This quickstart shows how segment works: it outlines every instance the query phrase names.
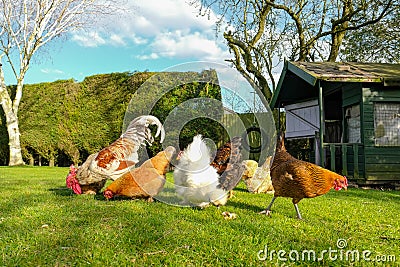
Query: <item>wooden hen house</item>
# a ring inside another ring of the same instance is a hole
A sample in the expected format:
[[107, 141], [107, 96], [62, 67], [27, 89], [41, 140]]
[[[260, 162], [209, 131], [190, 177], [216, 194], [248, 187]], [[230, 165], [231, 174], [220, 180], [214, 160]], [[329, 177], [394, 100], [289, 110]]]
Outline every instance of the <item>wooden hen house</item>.
[[344, 63], [321, 62], [323, 63], [295, 62], [286, 61], [278, 85], [271, 101], [271, 108], [284, 108], [286, 112], [286, 138], [311, 138], [315, 145], [315, 160], [317, 164], [347, 176], [359, 184], [400, 184], [400, 64]]

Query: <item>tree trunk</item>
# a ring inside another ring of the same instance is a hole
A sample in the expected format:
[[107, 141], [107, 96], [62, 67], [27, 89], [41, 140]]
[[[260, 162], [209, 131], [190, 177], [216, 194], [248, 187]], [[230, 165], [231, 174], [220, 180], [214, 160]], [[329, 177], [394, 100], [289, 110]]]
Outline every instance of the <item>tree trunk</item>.
[[30, 154], [29, 157], [29, 164], [30, 166], [34, 166], [34, 159], [33, 155]]
[[10, 153], [9, 166], [25, 165], [24, 164], [22, 157], [20, 141], [20, 134], [19, 130], [18, 119], [14, 114], [15, 113], [10, 113], [6, 115], [7, 123], [7, 127], [9, 139], [9, 147]]
[[[347, 29], [349, 25], [349, 20], [345, 20], [341, 22], [337, 21], [333, 21], [332, 24], [332, 32], [333, 32], [331, 36], [332, 40], [332, 43], [328, 60], [330, 62], [335, 62], [339, 54], [340, 48], [343, 42], [346, 33], [346, 29]], [[353, 7], [353, 2], [352, 0], [348, 0], [343, 2], [342, 18], [346, 17], [350, 14], [354, 12]]]
[[17, 114], [14, 111], [12, 107], [12, 102], [9, 95], [6, 87], [4, 83], [4, 77], [1, 68], [0, 64], [0, 99], [6, 119], [6, 124], [8, 133], [9, 141], [9, 152], [10, 150], [9, 166], [25, 165], [24, 164], [22, 157], [20, 141], [20, 134]]
[[18, 110], [19, 103], [22, 96], [22, 90], [23, 76], [18, 81], [17, 89], [14, 104], [11, 99], [4, 81], [4, 74], [1, 62], [1, 56], [0, 58], [0, 102], [4, 112], [6, 118], [6, 122], [9, 139], [9, 149], [10, 153], [9, 166], [25, 165], [24, 164], [22, 157], [20, 141], [20, 134], [17, 114]]
[[49, 160], [49, 167], [54, 167], [55, 165], [55, 160], [53, 156], [51, 156]]
[[332, 34], [332, 45], [331, 45], [329, 57], [327, 61], [330, 62], [335, 62], [337, 58], [339, 55], [340, 48], [343, 42], [344, 37], [345, 35], [345, 31], [341, 31], [343, 32], [340, 32]]

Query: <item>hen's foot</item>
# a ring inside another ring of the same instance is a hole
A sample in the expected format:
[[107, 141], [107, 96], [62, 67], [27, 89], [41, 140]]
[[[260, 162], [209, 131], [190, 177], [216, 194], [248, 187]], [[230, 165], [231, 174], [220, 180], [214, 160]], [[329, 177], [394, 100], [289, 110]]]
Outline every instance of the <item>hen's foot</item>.
[[271, 216], [272, 212], [269, 210], [264, 210], [258, 213], [261, 214], [265, 214], [267, 216]]

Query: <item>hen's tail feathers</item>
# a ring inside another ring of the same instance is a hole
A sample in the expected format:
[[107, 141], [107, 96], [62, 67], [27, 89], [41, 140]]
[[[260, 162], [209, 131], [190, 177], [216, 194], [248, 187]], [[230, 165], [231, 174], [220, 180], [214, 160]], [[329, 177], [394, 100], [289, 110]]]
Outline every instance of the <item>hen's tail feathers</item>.
[[270, 169], [272, 165], [272, 156], [271, 156], [267, 157], [267, 158], [262, 166], [262, 168], [266, 170], [270, 170]]
[[279, 151], [286, 151], [285, 145], [284, 143], [284, 139], [285, 135], [283, 131], [281, 131], [278, 136], [278, 138], [276, 146], [276, 150]]
[[140, 116], [131, 121], [126, 130], [121, 136], [123, 138], [127, 138], [131, 139], [138, 144], [142, 144], [146, 141], [150, 145], [153, 143], [154, 139], [149, 128], [148, 129], [149, 125], [156, 125], [157, 129], [155, 137], [158, 137], [161, 133], [160, 140], [161, 144], [164, 140], [165, 136], [165, 132], [164, 128], [158, 118], [154, 116], [150, 115], [143, 115], [145, 116]]
[[243, 173], [245, 169], [244, 165], [242, 163], [242, 153], [241, 155], [242, 147], [242, 137], [234, 137], [231, 141], [231, 153], [229, 161], [226, 170], [222, 174], [219, 179], [219, 187], [226, 191], [229, 191], [236, 187], [236, 186], [240, 181]]
[[195, 164], [191, 164], [192, 167], [196, 165], [196, 169], [202, 169], [207, 167], [210, 163], [210, 152], [208, 148], [201, 135], [196, 135], [193, 139], [192, 143], [189, 144], [182, 155], [182, 156], [186, 162], [190, 162]]

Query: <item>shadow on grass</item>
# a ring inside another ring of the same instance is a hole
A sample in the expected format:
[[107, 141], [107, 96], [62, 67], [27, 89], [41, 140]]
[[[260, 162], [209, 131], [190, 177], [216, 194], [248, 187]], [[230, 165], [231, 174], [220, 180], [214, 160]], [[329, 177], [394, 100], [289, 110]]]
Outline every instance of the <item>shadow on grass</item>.
[[[77, 196], [71, 189], [64, 187], [61, 187], [57, 188], [53, 188], [47, 189], [55, 195], [59, 196], [68, 197], [73, 196]], [[97, 193], [99, 194], [93, 195], [93, 198], [96, 200], [103, 201], [107, 200], [102, 193]], [[122, 197], [116, 197], [115, 200], [128, 200], [132, 198]]]
[[400, 203], [400, 192], [398, 191], [383, 191], [375, 189], [349, 189], [349, 190], [338, 193], [333, 194], [329, 194], [330, 199], [331, 198], [338, 199], [345, 199], [349, 197], [358, 198], [368, 199], [371, 200], [388, 201]]
[[237, 187], [233, 190], [235, 191], [248, 193], [250, 192], [246, 189]]
[[[139, 200], [147, 202], [148, 200], [145, 198], [134, 198], [123, 196], [116, 196], [108, 200], [104, 197], [104, 196], [101, 192], [93, 196], [94, 199], [100, 201], [117, 201], [115, 202], [122, 201], [135, 201]], [[63, 197], [69, 197], [74, 196], [78, 197], [78, 195], [74, 194], [72, 190], [68, 188], [64, 187], [65, 188], [61, 187], [57, 188], [51, 188], [47, 190], [49, 191], [55, 195]], [[160, 199], [154, 198], [152, 199], [156, 202], [159, 202], [167, 204], [172, 203], [178, 203], [177, 199], [173, 197], [167, 198], [163, 197], [165, 198]], [[178, 204], [174, 205], [177, 206]]]
[[249, 210], [253, 211], [257, 213], [262, 211], [263, 210], [268, 206], [266, 204], [265, 207], [262, 207], [258, 205], [254, 205], [237, 201], [231, 200], [229, 200], [227, 206], [231, 206], [240, 209], [245, 210]]
[[65, 187], [65, 188], [60, 187], [58, 188], [50, 188], [49, 191], [58, 196], [69, 196], [74, 195], [73, 191], [70, 189]]
[[[52, 188], [48, 189], [52, 194], [63, 197], [78, 196], [70, 189], [66, 187], [59, 187], [55, 188]], [[105, 200], [105, 197], [102, 195], [104, 194], [98, 193], [100, 194], [93, 195], [94, 199], [99, 200]]]

